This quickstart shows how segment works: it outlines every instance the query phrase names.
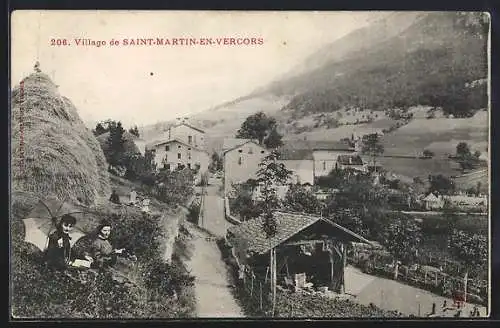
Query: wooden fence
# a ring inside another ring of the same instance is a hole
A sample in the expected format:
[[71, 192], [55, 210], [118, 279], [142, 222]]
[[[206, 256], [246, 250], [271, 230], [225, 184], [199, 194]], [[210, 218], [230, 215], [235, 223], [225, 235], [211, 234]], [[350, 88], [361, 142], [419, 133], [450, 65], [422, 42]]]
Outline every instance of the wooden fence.
[[[365, 272], [371, 274], [401, 281], [418, 288], [424, 289], [446, 297], [451, 297], [456, 292], [463, 292], [465, 288], [465, 276], [451, 275], [436, 269], [427, 267], [427, 263], [409, 266], [399, 265], [396, 273], [396, 268], [392, 257], [384, 255], [376, 255], [368, 259], [365, 252], [359, 252], [353, 251], [347, 259], [351, 264], [360, 268]], [[481, 279], [467, 278], [467, 302], [486, 305], [488, 301], [488, 282]], [[429, 263], [435, 263], [430, 260]]]

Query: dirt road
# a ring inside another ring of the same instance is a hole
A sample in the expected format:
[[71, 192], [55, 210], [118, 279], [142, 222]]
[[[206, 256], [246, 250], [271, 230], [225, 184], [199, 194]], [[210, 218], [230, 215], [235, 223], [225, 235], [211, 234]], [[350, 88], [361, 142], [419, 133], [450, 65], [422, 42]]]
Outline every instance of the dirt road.
[[[412, 315], [425, 317], [431, 312], [432, 304], [436, 303], [437, 312], [438, 316], [449, 317], [456, 313], [456, 310], [450, 310], [443, 313], [440, 308], [446, 299], [448, 305], [453, 304], [452, 300], [432, 293], [428, 291], [420, 289], [392, 280], [365, 274], [358, 269], [351, 266], [346, 267], [346, 292], [356, 296], [356, 301], [365, 305], [372, 303], [381, 308], [388, 310], [396, 310], [408, 315]], [[469, 317], [469, 313], [473, 309], [474, 305], [467, 303], [462, 311], [461, 317]], [[481, 317], [487, 316], [487, 308], [478, 306]]]
[[204, 231], [193, 225], [188, 228], [193, 237], [192, 242], [194, 247], [191, 259], [186, 265], [196, 278], [195, 283], [195, 292], [197, 300], [197, 317], [244, 317], [243, 312], [235, 300], [230, 287], [232, 283], [216, 242], [216, 237], [223, 237], [229, 224], [224, 218], [224, 203], [222, 198], [218, 195], [219, 185], [214, 185], [206, 187], [205, 204], [203, 214], [203, 220], [199, 223], [204, 229], [210, 232]]
[[214, 237], [202, 230], [192, 226], [189, 230], [193, 237], [192, 242], [194, 247], [191, 259], [186, 264], [192, 275], [196, 276], [195, 285], [195, 291], [197, 302], [197, 317], [243, 317], [242, 311], [232, 295], [231, 288], [231, 281], [222, 258]]

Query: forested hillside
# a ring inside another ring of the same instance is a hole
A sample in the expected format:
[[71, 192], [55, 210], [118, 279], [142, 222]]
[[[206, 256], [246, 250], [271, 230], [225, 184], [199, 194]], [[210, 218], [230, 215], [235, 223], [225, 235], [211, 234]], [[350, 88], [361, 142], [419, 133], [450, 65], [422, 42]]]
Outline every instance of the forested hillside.
[[[487, 106], [487, 39], [488, 17], [478, 13], [426, 13], [401, 33], [388, 39], [377, 38], [381, 41], [369, 48], [356, 48], [349, 54], [339, 59], [334, 57], [331, 61], [318, 68], [300, 75], [273, 83], [267, 91], [277, 95], [296, 95], [284, 109], [295, 113], [299, 117], [314, 113], [330, 112], [346, 107], [355, 107], [379, 110], [396, 107], [406, 107], [414, 105], [425, 105], [442, 108], [446, 114], [452, 114], [456, 117], [466, 117], [473, 114], [473, 110]], [[390, 20], [394, 17], [389, 15], [384, 23], [389, 26], [397, 23]], [[365, 37], [368, 32], [366, 27], [364, 33]], [[341, 44], [343, 38], [335, 43]], [[380, 34], [376, 28], [374, 33]], [[359, 30], [352, 33], [360, 34]], [[328, 49], [334, 51], [330, 45]]]

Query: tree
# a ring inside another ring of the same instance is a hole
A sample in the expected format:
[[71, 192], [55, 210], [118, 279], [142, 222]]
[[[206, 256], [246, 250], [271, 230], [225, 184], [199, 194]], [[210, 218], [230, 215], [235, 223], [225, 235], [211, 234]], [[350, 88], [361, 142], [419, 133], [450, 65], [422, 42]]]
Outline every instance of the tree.
[[268, 237], [274, 236], [276, 224], [272, 212], [279, 207], [279, 200], [277, 196], [277, 187], [284, 185], [289, 181], [292, 171], [288, 170], [284, 164], [277, 161], [278, 157], [278, 153], [275, 151], [271, 151], [259, 164], [259, 168], [257, 172], [257, 180], [261, 188], [261, 192], [263, 199], [262, 207], [265, 217], [264, 229]]
[[369, 154], [372, 158], [372, 162], [375, 167], [375, 163], [376, 157], [377, 157], [384, 153], [384, 148], [380, 141], [379, 135], [377, 133], [373, 133], [373, 134], [364, 135], [362, 139], [362, 153], [367, 154]]
[[265, 138], [264, 143], [266, 147], [266, 148], [271, 149], [277, 148], [283, 145], [282, 138], [282, 137], [278, 132], [276, 128], [277, 127], [273, 127], [269, 133], [269, 135]]
[[388, 223], [384, 228], [381, 242], [388, 250], [392, 254], [399, 260], [406, 264], [408, 263], [412, 263], [417, 255], [418, 249], [422, 239], [421, 227], [410, 217], [406, 217], [404, 218], [397, 218], [388, 222]]
[[125, 131], [122, 126], [121, 122], [113, 122], [115, 121], [109, 123], [109, 130], [110, 134], [107, 141], [109, 152], [108, 157], [108, 161], [110, 165], [116, 166], [120, 166], [124, 164], [125, 153], [125, 149], [124, 145], [125, 141], [123, 137]]
[[429, 190], [428, 191], [432, 193], [438, 192], [437, 193], [446, 195], [451, 193], [455, 190], [455, 186], [453, 181], [450, 179], [440, 174], [438, 175], [429, 175], [428, 179], [430, 184]]
[[299, 185], [292, 185], [287, 192], [284, 200], [283, 204], [285, 208], [291, 211], [308, 213], [313, 214], [319, 214], [321, 208], [321, 204], [320, 202], [311, 191], [306, 190], [305, 188]]
[[129, 133], [130, 133], [135, 136], [139, 138], [140, 136], [140, 134], [137, 126], [133, 126], [135, 127], [129, 129]]
[[448, 239], [448, 247], [452, 253], [464, 263], [468, 270], [478, 269], [480, 270], [484, 268], [488, 261], [488, 239], [486, 236], [454, 229]]
[[103, 134], [109, 131], [100, 123], [97, 123], [97, 124], [93, 132], [95, 136], [98, 136]]
[[212, 154], [211, 158], [211, 162], [209, 166], [209, 170], [214, 173], [215, 172], [222, 171], [223, 169], [223, 162], [221, 157], [218, 153], [214, 151]]
[[267, 117], [265, 113], [261, 111], [246, 118], [246, 120], [242, 123], [241, 128], [237, 131], [236, 138], [257, 139], [259, 144], [262, 145], [264, 140], [275, 127], [276, 125], [276, 120], [272, 117]]
[[456, 147], [456, 154], [457, 158], [459, 158], [463, 159], [469, 157], [471, 154], [470, 148], [469, 148], [468, 144], [464, 142], [460, 142]]
[[461, 142], [457, 145], [456, 150], [456, 157], [463, 171], [464, 170], [473, 169], [478, 164], [479, 160], [480, 152], [476, 151], [473, 156], [473, 154], [472, 154], [468, 144], [464, 142]]
[[435, 154], [431, 151], [427, 149], [426, 148], [423, 152], [423, 156], [427, 158], [432, 158], [434, 155]]

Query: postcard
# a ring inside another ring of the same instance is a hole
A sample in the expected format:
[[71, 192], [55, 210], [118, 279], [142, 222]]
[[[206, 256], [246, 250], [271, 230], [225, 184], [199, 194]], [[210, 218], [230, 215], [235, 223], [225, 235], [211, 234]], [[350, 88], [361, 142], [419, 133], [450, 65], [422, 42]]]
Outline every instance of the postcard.
[[314, 319], [485, 318], [490, 314], [490, 14], [481, 12], [369, 11], [127, 11], [15, 10], [11, 16], [11, 117], [11, 221], [11, 315], [13, 320], [84, 319], [275, 318]]

